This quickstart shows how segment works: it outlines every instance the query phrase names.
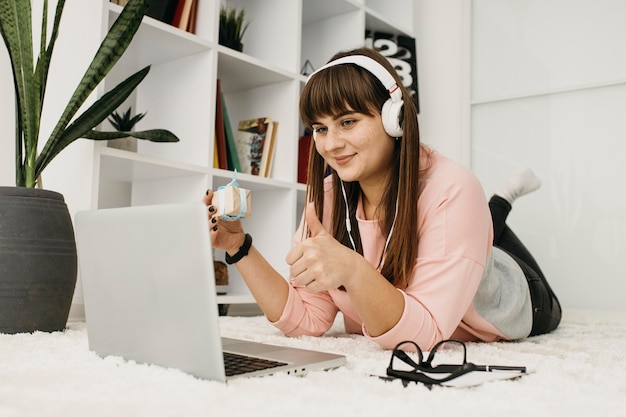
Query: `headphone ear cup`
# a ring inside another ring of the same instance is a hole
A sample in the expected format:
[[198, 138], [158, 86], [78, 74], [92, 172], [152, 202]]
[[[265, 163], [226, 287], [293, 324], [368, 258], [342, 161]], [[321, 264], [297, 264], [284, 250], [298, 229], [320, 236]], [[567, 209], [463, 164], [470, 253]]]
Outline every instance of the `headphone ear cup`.
[[382, 108], [381, 115], [383, 126], [385, 130], [390, 136], [395, 137], [401, 137], [403, 132], [400, 123], [401, 114], [403, 107], [403, 101], [393, 101], [391, 98], [384, 103]]

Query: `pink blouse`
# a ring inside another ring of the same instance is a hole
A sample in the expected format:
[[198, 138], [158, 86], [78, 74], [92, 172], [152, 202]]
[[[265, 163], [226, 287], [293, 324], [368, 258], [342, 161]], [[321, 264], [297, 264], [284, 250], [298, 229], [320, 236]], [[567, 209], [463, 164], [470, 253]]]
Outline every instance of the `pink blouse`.
[[[288, 336], [323, 335], [333, 325], [337, 312], [342, 311], [346, 332], [361, 333], [388, 349], [405, 340], [413, 340], [424, 350], [428, 350], [439, 341], [450, 337], [462, 340], [496, 341], [508, 337], [477, 312], [473, 302], [487, 265], [491, 258], [493, 234], [491, 216], [482, 186], [470, 170], [432, 150], [430, 157], [430, 169], [423, 175], [424, 186], [417, 206], [418, 220], [416, 229], [419, 239], [418, 255], [413, 273], [406, 290], [399, 290], [405, 298], [404, 312], [395, 326], [381, 336], [371, 337], [355, 309], [346, 291], [336, 290], [314, 294], [291, 285], [287, 303], [280, 319], [273, 324]], [[377, 221], [364, 220], [363, 207], [359, 203], [357, 217], [365, 258], [374, 266], [379, 265], [385, 242]], [[324, 227], [330, 228], [331, 181], [327, 181]], [[301, 240], [303, 226], [302, 222], [292, 241], [296, 246]]]

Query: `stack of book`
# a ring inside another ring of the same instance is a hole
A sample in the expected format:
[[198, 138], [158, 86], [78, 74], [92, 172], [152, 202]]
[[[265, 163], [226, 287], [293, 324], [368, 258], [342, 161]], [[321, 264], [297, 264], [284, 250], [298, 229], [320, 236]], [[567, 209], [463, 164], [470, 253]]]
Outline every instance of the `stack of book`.
[[[191, 33], [195, 33], [195, 28], [197, 7], [199, 0], [154, 0], [146, 13], [146, 15]], [[128, 0], [109, 0], [113, 3], [125, 6]]]
[[219, 78], [217, 82], [216, 103], [215, 138], [214, 157], [214, 167], [265, 177], [270, 177], [275, 146], [278, 122], [268, 117], [261, 117], [252, 119], [240, 120], [237, 124], [237, 129], [233, 131], [221, 86]]

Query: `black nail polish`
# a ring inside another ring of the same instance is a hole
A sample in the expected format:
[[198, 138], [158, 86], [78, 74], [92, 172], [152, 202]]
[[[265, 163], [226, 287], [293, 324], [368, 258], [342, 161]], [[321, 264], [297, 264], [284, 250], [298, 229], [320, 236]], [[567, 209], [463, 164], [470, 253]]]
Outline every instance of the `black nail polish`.
[[212, 230], [214, 231], [217, 231], [218, 227], [219, 226], [215, 226], [215, 228], [214, 226]]
[[209, 190], [207, 190], [206, 193], [207, 196], [209, 194]]
[[215, 217], [211, 219], [212, 224], [213, 223], [217, 223], [217, 219]]
[[214, 206], [210, 206], [208, 210], [210, 211], [208, 212], [212, 212], [211, 213], [215, 211], [215, 207]]

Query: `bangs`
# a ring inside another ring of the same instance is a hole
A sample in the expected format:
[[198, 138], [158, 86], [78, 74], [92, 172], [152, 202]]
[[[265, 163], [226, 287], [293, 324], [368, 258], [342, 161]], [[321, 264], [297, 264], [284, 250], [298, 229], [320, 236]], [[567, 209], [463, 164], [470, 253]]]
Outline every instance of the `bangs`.
[[375, 112], [380, 112], [385, 101], [389, 98], [389, 94], [379, 81], [365, 69], [349, 64], [343, 64], [327, 68], [313, 76], [305, 86], [300, 99], [300, 110], [301, 118], [306, 127], [310, 128], [313, 123], [321, 117], [331, 116], [353, 111], [373, 116]]

